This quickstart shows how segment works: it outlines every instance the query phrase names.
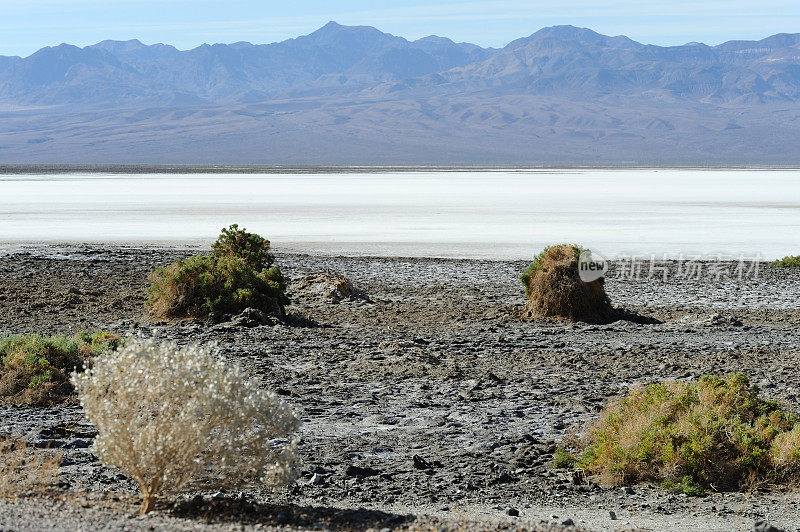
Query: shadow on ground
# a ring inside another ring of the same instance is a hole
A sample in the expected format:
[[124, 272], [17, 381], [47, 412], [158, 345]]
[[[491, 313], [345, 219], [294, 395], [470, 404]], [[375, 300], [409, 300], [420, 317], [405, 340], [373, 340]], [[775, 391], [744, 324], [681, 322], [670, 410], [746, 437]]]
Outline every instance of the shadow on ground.
[[261, 504], [235, 498], [219, 497], [208, 500], [198, 496], [193, 499], [177, 503], [171, 512], [176, 517], [205, 520], [211, 522], [234, 522], [238, 524], [260, 524], [270, 526], [291, 526], [305, 529], [316, 528], [339, 530], [393, 529], [407, 524], [416, 519], [411, 515], [403, 515], [359, 508], [353, 509], [271, 504]]
[[610, 322], [619, 321], [627, 321], [643, 325], [652, 325], [663, 324], [664, 322], [656, 318], [640, 314], [632, 310], [618, 307], [615, 307], [613, 317]]

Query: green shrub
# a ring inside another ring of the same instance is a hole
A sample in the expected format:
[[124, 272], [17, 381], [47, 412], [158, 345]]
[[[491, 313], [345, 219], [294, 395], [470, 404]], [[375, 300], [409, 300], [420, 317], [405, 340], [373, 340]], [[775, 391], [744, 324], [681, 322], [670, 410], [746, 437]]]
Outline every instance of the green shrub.
[[576, 465], [610, 483], [620, 485], [644, 481], [660, 482], [668, 489], [694, 495], [701, 494], [704, 489], [731, 490], [746, 488], [756, 482], [785, 480], [797, 473], [800, 462], [800, 425], [796, 425], [795, 416], [787, 412], [776, 403], [759, 398], [757, 387], [751, 385], [744, 374], [733, 374], [724, 379], [712, 376], [704, 376], [690, 383], [667, 382], [638, 389], [606, 408], [598, 421], [590, 426], [582, 444], [582, 453]]
[[148, 290], [148, 306], [153, 316], [166, 319], [201, 318], [214, 314], [234, 314], [250, 307], [275, 315], [284, 315], [284, 307], [289, 301], [285, 293], [286, 283], [279, 268], [274, 264], [274, 258], [269, 252], [270, 242], [256, 234], [249, 233], [234, 224], [224, 230], [213, 245], [211, 255], [200, 255], [177, 261], [168, 267], [157, 269], [149, 275], [152, 282]]
[[668, 481], [663, 482], [661, 486], [663, 489], [677, 493], [682, 493], [691, 496], [701, 496], [705, 495], [705, 489], [694, 481], [693, 477], [689, 475], [684, 475], [680, 482]]
[[787, 267], [785, 268], [793, 267], [800, 267], [800, 254], [795, 256], [787, 256], [781, 259], [776, 260], [770, 263], [771, 266], [776, 267]]
[[9, 335], [0, 337], [0, 401], [15, 404], [50, 405], [60, 403], [73, 396], [74, 390], [68, 379], [71, 372], [80, 369], [95, 356], [116, 349], [121, 343], [119, 337], [107, 332], [86, 333], [82, 332], [72, 337], [58, 336], [45, 337], [40, 335]]
[[573, 468], [578, 461], [578, 458], [572, 454], [567, 452], [563, 449], [557, 448], [555, 452], [553, 463], [554, 468], [559, 469], [569, 469]]
[[234, 224], [227, 228], [223, 228], [217, 240], [212, 246], [212, 254], [218, 257], [237, 257], [254, 270], [259, 271], [272, 267], [275, 258], [269, 252], [270, 242], [257, 234], [247, 232], [243, 229], [238, 229], [238, 225]]

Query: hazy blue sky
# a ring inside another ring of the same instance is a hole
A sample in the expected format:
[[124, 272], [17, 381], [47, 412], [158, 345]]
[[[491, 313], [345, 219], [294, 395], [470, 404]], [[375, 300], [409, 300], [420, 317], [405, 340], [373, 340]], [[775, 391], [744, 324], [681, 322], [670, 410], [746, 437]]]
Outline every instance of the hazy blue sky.
[[755, 39], [782, 32], [800, 32], [800, 0], [681, 0], [663, 1], [641, 0], [558, 0], [536, 1], [500, 0], [466, 1], [406, 0], [400, 1], [348, 0], [323, 1], [169, 0], [0, 0], [0, 55], [27, 55], [43, 46], [66, 42], [83, 46], [108, 38], [121, 40], [137, 38], [148, 44], [162, 42], [186, 49], [207, 42], [230, 42], [245, 40], [257, 43], [268, 43], [308, 33], [331, 20], [350, 25], [372, 25], [384, 31], [412, 39], [434, 34], [484, 45], [501, 46], [518, 37], [529, 35], [543, 26], [569, 24], [588, 27], [607, 34], [624, 34], [638, 41], [663, 45], [699, 41], [714, 44], [731, 39]]

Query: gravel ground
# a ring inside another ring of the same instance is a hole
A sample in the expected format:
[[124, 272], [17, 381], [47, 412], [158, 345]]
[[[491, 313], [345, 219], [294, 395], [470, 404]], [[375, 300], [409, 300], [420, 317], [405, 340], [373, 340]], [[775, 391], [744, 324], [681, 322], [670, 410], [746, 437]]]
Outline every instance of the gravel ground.
[[[758, 520], [796, 531], [800, 522], [798, 493], [773, 487], [748, 493], [714, 493], [702, 498], [678, 497], [649, 484], [625, 489], [588, 484], [578, 485], [551, 467], [554, 445], [592, 419], [607, 400], [639, 384], [668, 378], [683, 379], [706, 373], [746, 372], [768, 395], [796, 409], [799, 394], [800, 280], [793, 271], [759, 266], [758, 278], [704, 275], [697, 279], [678, 278], [682, 263], [670, 262], [649, 279], [647, 263], [640, 279], [620, 278], [624, 265], [613, 265], [606, 286], [612, 301], [632, 318], [603, 325], [519, 320], [519, 309], [524, 302], [518, 276], [525, 263], [466, 260], [325, 257], [279, 254], [277, 260], [295, 287], [289, 312], [295, 325], [254, 325], [240, 319], [218, 324], [150, 322], [143, 310], [147, 271], [197, 250], [136, 247], [37, 246], [0, 255], [0, 333], [68, 333], [97, 329], [148, 335], [185, 342], [217, 341], [225, 356], [238, 359], [292, 404], [302, 421], [302, 475], [296, 484], [276, 496], [259, 489], [164, 501], [151, 516], [135, 518], [135, 488], [128, 479], [100, 465], [89, 450], [95, 433], [75, 404], [52, 409], [0, 407], [0, 433], [24, 435], [35, 447], [59, 447], [66, 459], [60, 470], [61, 500], [23, 500], [0, 503], [0, 530], [72, 529], [198, 529], [278, 527], [349, 529], [496, 529], [501, 528], [562, 529], [572, 524], [581, 529], [752, 530]], [[326, 268], [347, 276], [358, 290], [349, 298], [301, 280], [307, 275]], [[735, 273], [736, 262], [721, 265]]]

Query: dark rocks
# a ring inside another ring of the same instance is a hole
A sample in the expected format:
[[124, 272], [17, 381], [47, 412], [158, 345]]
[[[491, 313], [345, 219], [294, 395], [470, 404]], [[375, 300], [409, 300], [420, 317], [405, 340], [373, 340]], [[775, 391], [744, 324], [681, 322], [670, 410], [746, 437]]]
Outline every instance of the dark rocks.
[[425, 470], [430, 470], [434, 468], [434, 465], [418, 455], [413, 455], [412, 460], [414, 469]]
[[753, 528], [753, 532], [784, 532], [783, 530], [771, 524], [766, 521], [755, 521]]
[[511, 475], [504, 471], [499, 475], [495, 477], [491, 480], [491, 484], [495, 485], [500, 484], [509, 484], [518, 482], [518, 478]]
[[76, 439], [71, 441], [64, 444], [62, 448], [73, 449], [87, 449], [91, 447], [91, 442], [81, 439]]
[[572, 484], [579, 486], [585, 485], [587, 483], [586, 474], [583, 469], [578, 468], [573, 471], [571, 477]]
[[81, 296], [81, 291], [71, 286], [65, 293], [62, 297], [61, 301], [61, 305], [68, 308], [73, 308], [85, 302]]
[[247, 308], [231, 320], [231, 325], [241, 327], [251, 328], [266, 325], [274, 325], [277, 323], [277, 319], [260, 310], [253, 308]]
[[370, 467], [362, 467], [354, 465], [349, 465], [346, 470], [345, 473], [347, 476], [361, 478], [376, 476], [381, 474], [381, 471]]

